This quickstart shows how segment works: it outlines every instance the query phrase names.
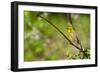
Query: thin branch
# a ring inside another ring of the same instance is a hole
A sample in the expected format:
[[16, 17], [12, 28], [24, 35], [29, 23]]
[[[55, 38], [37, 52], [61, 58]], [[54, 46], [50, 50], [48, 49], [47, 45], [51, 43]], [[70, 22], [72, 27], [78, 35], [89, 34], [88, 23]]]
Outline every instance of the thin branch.
[[72, 24], [71, 13], [68, 13], [64, 15], [67, 16], [69, 22]]
[[51, 22], [45, 18], [39, 15], [39, 17], [43, 18], [43, 19], [53, 26], [55, 29], [56, 27], [56, 31], [57, 30], [65, 37], [68, 42], [79, 50], [81, 51], [80, 48], [81, 47], [79, 47], [72, 42], [64, 33]]

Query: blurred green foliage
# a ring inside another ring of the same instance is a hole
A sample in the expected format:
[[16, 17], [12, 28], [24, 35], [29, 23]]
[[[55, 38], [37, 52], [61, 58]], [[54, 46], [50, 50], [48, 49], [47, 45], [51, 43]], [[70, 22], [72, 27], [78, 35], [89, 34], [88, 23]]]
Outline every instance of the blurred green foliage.
[[[81, 55], [80, 51], [76, 49], [76, 48], [69, 44], [69, 42], [52, 26], [46, 21], [37, 15], [39, 15], [39, 14], [43, 17], [47, 19], [53, 23], [58, 28], [67, 36], [69, 36], [67, 32], [68, 23], [68, 19], [66, 18], [65, 13], [61, 13], [45, 12], [38, 12], [28, 11], [24, 11], [24, 61], [34, 61], [51, 60], [60, 60], [67, 59], [65, 60], [76, 59], [81, 59]], [[80, 39], [85, 50], [85, 53], [87, 53], [89, 59], [90, 57], [90, 15], [88, 14], [75, 14], [73, 12], [72, 16], [72, 19], [74, 27], [75, 27], [77, 32], [75, 33], [78, 33], [79, 39]]]

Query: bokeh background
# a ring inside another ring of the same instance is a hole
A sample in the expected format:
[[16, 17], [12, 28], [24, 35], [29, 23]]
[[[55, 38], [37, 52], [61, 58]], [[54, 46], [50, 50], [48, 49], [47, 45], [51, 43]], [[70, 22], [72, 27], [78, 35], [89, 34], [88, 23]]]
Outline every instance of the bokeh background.
[[[60, 13], [46, 12], [42, 12], [28, 11], [24, 11], [24, 61], [30, 62], [31, 61], [44, 61], [44, 60], [48, 61], [57, 60], [67, 60], [86, 59], [90, 59], [90, 15], [88, 14], [81, 14], [71, 13], [71, 19], [73, 23], [73, 26], [76, 30], [70, 33], [72, 34], [71, 36], [69, 31], [68, 33], [69, 21], [69, 20], [65, 15], [69, 13]], [[49, 23], [45, 20], [46, 19], [54, 24], [57, 28], [61, 31], [72, 41], [76, 40], [75, 39], [75, 37], [77, 33], [78, 37], [80, 40], [84, 49], [85, 50], [88, 57], [87, 58], [83, 58], [81, 57], [82, 55], [79, 50], [70, 44], [62, 34]], [[42, 16], [43, 18], [39, 17]], [[43, 19], [44, 17], [45, 19]]]

